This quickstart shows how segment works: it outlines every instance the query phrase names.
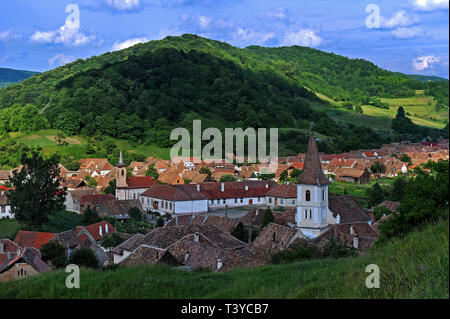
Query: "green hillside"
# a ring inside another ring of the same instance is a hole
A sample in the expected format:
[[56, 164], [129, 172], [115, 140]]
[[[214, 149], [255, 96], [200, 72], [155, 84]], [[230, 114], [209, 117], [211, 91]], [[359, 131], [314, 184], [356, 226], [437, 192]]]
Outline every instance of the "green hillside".
[[316, 132], [328, 137], [320, 146], [323, 152], [338, 152], [361, 148], [371, 148], [390, 141], [406, 139], [416, 140], [428, 136], [435, 138], [449, 133], [440, 130], [445, 124], [445, 114], [437, 118], [435, 125], [429, 125], [429, 119], [410, 129], [407, 135], [390, 130], [391, 119], [383, 114], [361, 114], [355, 111], [365, 105], [379, 106], [381, 99], [411, 98], [419, 91], [433, 100], [430, 109], [437, 108], [448, 113], [448, 85], [442, 82], [422, 82], [401, 74], [383, 70], [368, 61], [353, 59], [305, 47], [266, 48], [253, 46], [243, 49], [237, 48], [225, 43], [187, 34], [179, 37], [170, 37], [137, 45], [127, 49], [77, 61], [35, 76], [0, 91], [0, 132], [23, 132], [53, 129], [64, 131], [69, 136], [99, 137], [104, 136], [167, 148], [175, 143], [169, 139], [171, 129], [179, 126], [191, 128], [193, 119], [202, 119], [203, 127], [272, 127], [284, 128], [285, 132], [281, 137], [283, 154], [293, 154], [305, 150], [308, 129], [312, 120]]
[[10, 69], [4, 68], [0, 68], [0, 89], [4, 88], [10, 85], [17, 83], [26, 79], [34, 75], [38, 74], [38, 72], [27, 71]]
[[[415, 299], [430, 298], [449, 298], [449, 225], [447, 220], [426, 227], [422, 230], [411, 233], [403, 239], [395, 239], [386, 245], [375, 248], [370, 254], [352, 258], [315, 260], [290, 264], [243, 269], [220, 273], [196, 272], [191, 273], [160, 266], [142, 266], [101, 272], [92, 270], [82, 269], [80, 277], [80, 289], [66, 289], [65, 284], [66, 272], [60, 271], [7, 283], [0, 283], [0, 298], [228, 298], [411, 298]], [[364, 285], [368, 274], [364, 271], [369, 264], [375, 264], [380, 267], [380, 289], [369, 289]]]

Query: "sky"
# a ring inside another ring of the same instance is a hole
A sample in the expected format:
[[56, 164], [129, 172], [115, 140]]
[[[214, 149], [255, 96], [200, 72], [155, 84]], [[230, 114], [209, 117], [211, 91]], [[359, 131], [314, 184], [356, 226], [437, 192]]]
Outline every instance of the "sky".
[[0, 0], [0, 67], [38, 71], [42, 72], [81, 58], [85, 58], [125, 48], [138, 43], [189, 33], [226, 42], [239, 47], [257, 45], [270, 47], [295, 45], [306, 46], [352, 58], [366, 59], [385, 69], [410, 74], [432, 75], [449, 78], [449, 0], [266, 0], [40, 0]]

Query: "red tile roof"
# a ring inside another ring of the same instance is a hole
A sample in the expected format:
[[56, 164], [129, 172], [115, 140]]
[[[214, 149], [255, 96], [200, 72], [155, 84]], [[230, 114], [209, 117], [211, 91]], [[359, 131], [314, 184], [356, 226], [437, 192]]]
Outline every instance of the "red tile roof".
[[[84, 229], [97, 241], [110, 234], [117, 231], [115, 229], [109, 222], [105, 221], [102, 221], [97, 223], [86, 226], [77, 226], [75, 230], [76, 233], [78, 234]], [[84, 235], [82, 233], [79, 237], [80, 240], [84, 240], [88, 238]], [[108, 225], [108, 232], [106, 232], [106, 225]], [[102, 235], [100, 235], [100, 226], [102, 230]]]
[[126, 182], [128, 186], [128, 188], [132, 189], [139, 188], [147, 188], [158, 183], [155, 178], [154, 178], [150, 176], [137, 176], [133, 177], [127, 177]]
[[278, 197], [283, 198], [296, 198], [297, 196], [297, 188], [295, 185], [291, 184], [282, 184], [276, 186], [270, 190], [266, 193], [266, 196]]
[[20, 230], [16, 236], [14, 240], [14, 242], [18, 245], [23, 248], [28, 247], [33, 247], [39, 250], [40, 250], [42, 246], [49, 242], [51, 238], [56, 234], [54, 233], [38, 232], [30, 231], [26, 231]]

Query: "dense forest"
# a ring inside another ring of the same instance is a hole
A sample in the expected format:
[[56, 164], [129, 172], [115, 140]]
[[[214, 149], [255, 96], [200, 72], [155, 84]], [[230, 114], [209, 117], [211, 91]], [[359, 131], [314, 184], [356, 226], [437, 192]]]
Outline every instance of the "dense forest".
[[174, 142], [169, 140], [171, 128], [178, 127], [192, 128], [192, 119], [202, 119], [204, 128], [212, 126], [222, 129], [226, 127], [276, 127], [297, 129], [281, 133], [281, 141], [293, 152], [302, 151], [311, 121], [315, 123], [314, 130], [328, 138], [321, 142], [321, 151], [336, 152], [375, 147], [395, 139], [445, 136], [445, 132], [434, 129], [426, 129], [415, 132], [402, 130], [393, 134], [381, 134], [368, 128], [340, 124], [312, 107], [312, 103], [325, 103], [310, 90], [356, 105], [373, 102], [373, 97], [401, 97], [413, 95], [415, 90], [424, 90], [444, 106], [448, 106], [448, 83], [431, 81], [422, 82], [397, 73], [382, 70], [370, 62], [358, 59], [354, 60], [313, 49], [298, 46], [277, 48], [249, 47], [242, 50], [225, 43], [206, 39], [193, 35], [185, 35], [137, 45], [127, 49], [75, 62], [32, 77], [20, 83], [0, 90], [0, 133], [52, 128], [61, 130], [70, 135], [107, 136], [143, 143], [155, 143], [161, 147], [170, 147]]
[[8, 86], [12, 84], [17, 83], [26, 79], [34, 75], [38, 74], [38, 72], [28, 71], [10, 69], [4, 68], [0, 68], [0, 89]]

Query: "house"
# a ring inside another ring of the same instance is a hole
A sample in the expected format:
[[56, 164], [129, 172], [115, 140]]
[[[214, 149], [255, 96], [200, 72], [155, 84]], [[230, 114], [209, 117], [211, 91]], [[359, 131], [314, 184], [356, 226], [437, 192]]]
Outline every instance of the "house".
[[14, 218], [14, 216], [11, 211], [11, 207], [7, 200], [6, 194], [4, 190], [0, 190], [0, 219], [7, 218]]
[[99, 216], [103, 217], [107, 216], [111, 216], [115, 217], [119, 219], [128, 219], [128, 214], [131, 208], [137, 208], [140, 212], [144, 213], [144, 210], [140, 201], [141, 200], [135, 199], [137, 200], [120, 200], [106, 201], [96, 207], [99, 214]]
[[255, 205], [265, 205], [266, 201], [265, 196], [268, 191], [276, 185], [276, 183], [271, 181], [247, 181], [245, 182], [208, 183], [205, 183], [197, 185], [199, 192], [203, 194], [208, 200], [208, 207], [211, 209], [224, 208], [241, 207]]
[[337, 224], [332, 226], [332, 227], [316, 238], [313, 241], [321, 246], [328, 244], [326, 243], [332, 238], [336, 239], [342, 243], [354, 248], [357, 252], [361, 254], [367, 252], [371, 248], [372, 248], [378, 237], [378, 233], [369, 224], [365, 223], [348, 223], [344, 224]]
[[116, 200], [114, 196], [111, 194], [100, 194], [96, 193], [98, 194], [89, 194], [81, 196], [79, 200], [80, 206], [80, 213], [85, 211], [86, 210], [90, 207], [92, 209], [98, 210], [100, 206], [107, 202]]
[[159, 184], [150, 186], [144, 193], [140, 194], [140, 199], [142, 206], [145, 211], [156, 211], [163, 214], [179, 215], [186, 214], [205, 214], [208, 210], [208, 202], [206, 197], [198, 190], [199, 184], [195, 185], [160, 185]]
[[78, 176], [74, 176], [76, 177], [69, 177], [64, 179], [61, 183], [61, 187], [65, 188], [69, 191], [77, 190], [83, 188], [87, 187], [85, 180]]
[[274, 186], [273, 188], [266, 193], [265, 197], [266, 205], [270, 207], [278, 207], [276, 206], [285, 207], [296, 207], [297, 203], [297, 188], [295, 185], [287, 183], [289, 184], [283, 184]]
[[120, 265], [127, 266], [133, 266], [145, 264], [162, 264], [170, 266], [181, 266], [182, 264], [166, 249], [158, 248], [143, 244], [138, 247], [125, 258], [120, 262]]
[[95, 189], [86, 187], [83, 187], [83, 188], [75, 190], [71, 190], [67, 191], [67, 195], [65, 200], [65, 204], [66, 210], [77, 213], [81, 213], [80, 200], [84, 195], [92, 195], [99, 194]]
[[361, 223], [371, 224], [371, 219], [367, 212], [355, 201], [351, 195], [345, 194], [346, 195], [330, 196], [329, 201], [329, 209], [333, 218], [337, 220], [336, 224]]
[[367, 169], [349, 168], [342, 167], [338, 167], [335, 172], [336, 178], [338, 181], [349, 182], [360, 184], [365, 184], [369, 183], [370, 177], [370, 173]]
[[184, 256], [184, 252], [180, 253], [180, 248], [174, 248], [175, 243], [177, 247], [182, 245], [179, 241], [188, 236], [193, 237], [195, 241], [203, 242], [207, 244], [211, 245], [220, 249], [239, 249], [247, 246], [247, 245], [214, 225], [190, 225], [186, 226], [181, 226], [163, 227], [157, 228], [145, 235], [140, 234], [136, 234], [110, 251], [114, 254], [114, 263], [119, 263], [131, 254], [135, 249], [144, 244], [150, 246], [169, 250], [170, 253], [176, 257], [181, 254]]
[[18, 256], [22, 251], [24, 249], [9, 239], [5, 238], [6, 239], [0, 239], [0, 269]]
[[4, 265], [0, 270], [0, 281], [7, 281], [19, 279], [24, 278], [30, 276], [36, 275], [50, 271], [50, 267], [41, 259], [41, 255], [39, 251], [35, 248], [31, 247], [27, 247], [22, 250], [22, 252], [8, 263]]
[[252, 246], [257, 249], [263, 250], [271, 254], [287, 249], [295, 240], [299, 238], [304, 239], [306, 238], [302, 231], [291, 227], [288, 227], [273, 223], [271, 223], [263, 228], [253, 242]]
[[30, 247], [32, 247], [38, 250], [40, 250], [41, 249], [43, 245], [47, 244], [55, 235], [55, 233], [40, 232], [28, 231], [19, 230], [14, 240], [13, 241], [19, 246], [23, 248]]
[[76, 226], [75, 232], [79, 238], [82, 242], [89, 238], [92, 242], [96, 243], [100, 243], [102, 239], [106, 236], [110, 235], [112, 233], [116, 232], [115, 228], [107, 221], [102, 221], [100, 222], [85, 226]]
[[78, 237], [77, 233], [73, 230], [68, 230], [63, 232], [55, 234], [51, 239], [50, 241], [56, 241], [59, 245], [63, 247], [65, 251], [65, 256], [67, 260], [69, 259], [71, 254], [76, 250], [78, 249], [81, 243], [81, 241]]
[[90, 174], [91, 176], [95, 171], [98, 174], [103, 176], [109, 173], [113, 167], [106, 158], [87, 158], [85, 159], [80, 159], [79, 162], [80, 166], [79, 169], [80, 171], [84, 171]]

